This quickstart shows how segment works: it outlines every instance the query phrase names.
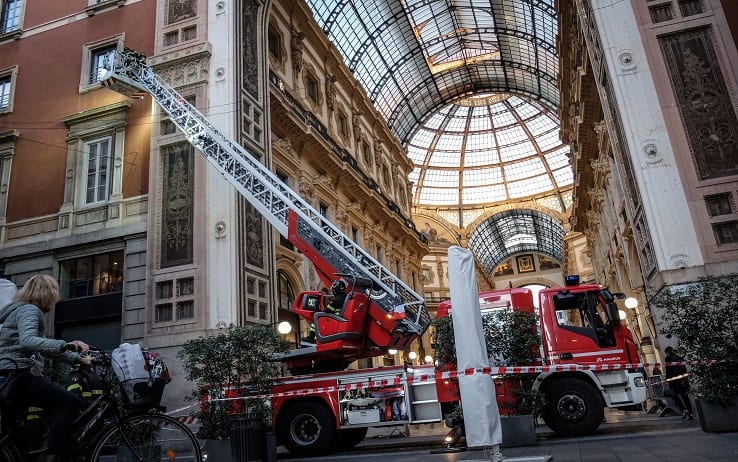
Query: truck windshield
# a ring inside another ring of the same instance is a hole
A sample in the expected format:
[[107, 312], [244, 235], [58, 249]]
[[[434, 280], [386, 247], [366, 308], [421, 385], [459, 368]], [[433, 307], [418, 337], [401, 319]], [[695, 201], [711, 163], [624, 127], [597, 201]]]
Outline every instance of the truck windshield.
[[597, 293], [593, 292], [583, 292], [581, 293], [561, 293], [554, 297], [554, 304], [556, 311], [557, 323], [564, 329], [579, 333], [593, 339], [601, 346], [611, 346], [615, 343], [611, 326], [608, 326], [605, 308]]

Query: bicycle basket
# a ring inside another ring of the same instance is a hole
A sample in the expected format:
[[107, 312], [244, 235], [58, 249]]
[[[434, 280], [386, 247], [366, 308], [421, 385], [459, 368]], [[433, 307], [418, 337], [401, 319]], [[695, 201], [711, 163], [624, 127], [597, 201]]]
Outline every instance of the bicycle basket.
[[155, 379], [132, 379], [120, 381], [122, 403], [126, 407], [155, 407], [160, 405], [164, 389], [167, 381], [159, 378]]

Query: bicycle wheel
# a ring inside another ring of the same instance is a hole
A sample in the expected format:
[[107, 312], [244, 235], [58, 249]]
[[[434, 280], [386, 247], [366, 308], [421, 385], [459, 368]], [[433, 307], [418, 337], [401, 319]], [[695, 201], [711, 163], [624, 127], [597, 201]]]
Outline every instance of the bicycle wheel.
[[9, 438], [5, 438], [5, 440], [0, 443], [0, 461], [7, 462], [21, 462], [22, 460], [20, 453], [13, 442]]
[[91, 462], [159, 462], [163, 460], [169, 461], [202, 462], [202, 455], [198, 441], [190, 430], [183, 424], [171, 417], [161, 414], [142, 414], [127, 417], [120, 427], [114, 424], [105, 429], [91, 451], [87, 460]]

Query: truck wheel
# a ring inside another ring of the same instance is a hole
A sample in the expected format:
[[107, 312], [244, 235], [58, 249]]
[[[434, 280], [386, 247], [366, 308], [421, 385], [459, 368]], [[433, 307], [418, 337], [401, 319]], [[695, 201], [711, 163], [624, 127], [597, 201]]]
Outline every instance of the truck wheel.
[[545, 422], [552, 430], [558, 434], [568, 436], [576, 436], [590, 434], [596, 431], [603, 419], [604, 409], [602, 401], [597, 390], [587, 383], [576, 379], [566, 378], [555, 382], [551, 385], [546, 393], [546, 403], [542, 415]]
[[367, 426], [362, 428], [354, 428], [342, 429], [338, 431], [338, 436], [335, 441], [335, 449], [338, 451], [345, 451], [351, 449], [360, 443], [365, 437], [368, 431]]
[[330, 411], [324, 405], [312, 402], [299, 403], [289, 407], [279, 418], [277, 427], [280, 440], [291, 453], [300, 456], [310, 456], [322, 454], [329, 451], [333, 444], [336, 432]]

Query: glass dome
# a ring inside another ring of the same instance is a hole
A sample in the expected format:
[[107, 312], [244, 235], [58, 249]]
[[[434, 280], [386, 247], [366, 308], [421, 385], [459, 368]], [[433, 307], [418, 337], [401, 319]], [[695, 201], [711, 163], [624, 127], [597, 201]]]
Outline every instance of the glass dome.
[[408, 144], [407, 151], [415, 166], [409, 178], [413, 183], [413, 203], [420, 206], [455, 207], [475, 206], [521, 200], [532, 197], [559, 194], [572, 187], [573, 175], [569, 160], [569, 146], [560, 143], [558, 118], [544, 105], [533, 99], [507, 94], [494, 93], [473, 96], [445, 106], [426, 120], [412, 136]]

